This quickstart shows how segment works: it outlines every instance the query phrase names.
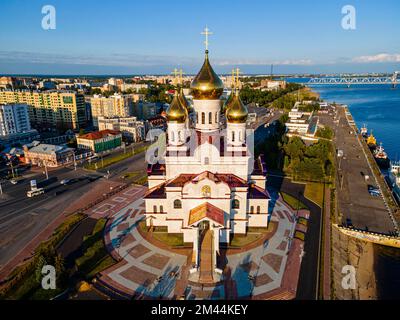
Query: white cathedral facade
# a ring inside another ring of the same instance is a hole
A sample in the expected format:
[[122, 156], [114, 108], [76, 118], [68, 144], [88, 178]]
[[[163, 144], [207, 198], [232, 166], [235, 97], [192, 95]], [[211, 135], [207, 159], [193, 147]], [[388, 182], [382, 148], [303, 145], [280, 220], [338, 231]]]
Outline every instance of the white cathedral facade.
[[269, 196], [265, 189], [266, 179], [265, 164], [262, 157], [254, 159], [248, 146], [246, 130], [247, 110], [240, 99], [238, 90], [234, 91], [223, 106], [221, 98], [223, 90], [223, 83], [211, 67], [206, 49], [204, 64], [192, 83], [193, 109], [188, 103], [181, 90], [176, 90], [175, 95], [166, 113], [168, 126], [165, 163], [149, 165], [148, 170], [149, 189], [145, 196], [145, 209], [146, 225], [150, 227], [167, 226], [168, 233], [183, 234], [184, 243], [193, 243], [193, 268], [200, 268], [201, 252], [206, 238], [208, 237], [212, 269], [216, 268], [220, 244], [229, 243], [231, 236], [235, 234], [246, 234], [248, 227], [267, 227], [269, 220]]

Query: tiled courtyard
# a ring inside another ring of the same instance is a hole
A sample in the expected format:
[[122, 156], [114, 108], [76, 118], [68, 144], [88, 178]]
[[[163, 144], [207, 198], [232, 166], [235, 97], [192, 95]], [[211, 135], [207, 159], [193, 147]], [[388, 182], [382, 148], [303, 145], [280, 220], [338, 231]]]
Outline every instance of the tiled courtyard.
[[173, 249], [151, 242], [139, 232], [138, 223], [143, 218], [144, 204], [142, 197], [138, 197], [136, 201], [132, 202], [113, 216], [106, 227], [105, 240], [109, 251], [118, 263], [100, 274], [98, 283], [116, 292], [123, 292], [125, 297], [142, 298], [160, 298], [173, 299], [184, 295], [186, 299], [225, 299], [246, 298], [250, 297], [254, 299], [286, 299], [295, 297], [298, 277], [302, 256], [303, 241], [293, 238], [296, 225], [295, 213], [279, 198], [274, 204], [271, 221], [277, 224], [275, 232], [268, 240], [262, 240], [241, 249], [229, 249], [224, 252], [226, 264], [222, 281], [214, 285], [203, 285], [187, 280], [191, 262], [191, 248]]

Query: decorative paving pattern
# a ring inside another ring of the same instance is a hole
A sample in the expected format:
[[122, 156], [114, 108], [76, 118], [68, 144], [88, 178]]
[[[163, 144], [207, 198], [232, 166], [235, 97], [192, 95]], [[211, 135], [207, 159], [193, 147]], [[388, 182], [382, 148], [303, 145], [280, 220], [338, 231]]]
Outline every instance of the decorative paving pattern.
[[168, 257], [157, 253], [143, 260], [143, 263], [158, 269], [163, 270], [169, 261], [171, 259]]
[[270, 219], [278, 225], [275, 233], [271, 238], [255, 247], [244, 251], [240, 250], [229, 253], [224, 257], [227, 263], [225, 268], [229, 271], [222, 282], [216, 285], [204, 286], [188, 281], [188, 254], [177, 250], [171, 250], [157, 246], [142, 237], [138, 230], [138, 222], [144, 218], [144, 202], [141, 194], [133, 190], [127, 190], [129, 196], [135, 193], [137, 198], [126, 207], [115, 214], [108, 225], [105, 240], [108, 248], [113, 256], [121, 260], [118, 264], [102, 272], [100, 280], [107, 283], [108, 287], [113, 287], [131, 296], [143, 296], [153, 298], [174, 298], [178, 291], [180, 296], [185, 291], [186, 299], [232, 299], [252, 297], [265, 297], [270, 293], [275, 296], [281, 294], [286, 297], [294, 296], [281, 288], [287, 283], [285, 272], [286, 267], [290, 264], [292, 273], [299, 269], [299, 255], [288, 264], [288, 259], [291, 255], [289, 251], [294, 242], [290, 240], [293, 236], [296, 224], [293, 218], [295, 213], [280, 198], [276, 202]]

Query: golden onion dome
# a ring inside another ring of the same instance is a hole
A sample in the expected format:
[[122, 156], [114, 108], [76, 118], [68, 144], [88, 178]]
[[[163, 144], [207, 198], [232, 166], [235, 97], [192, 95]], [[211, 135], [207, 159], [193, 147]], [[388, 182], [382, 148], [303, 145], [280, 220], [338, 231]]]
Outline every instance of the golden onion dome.
[[167, 109], [166, 113], [167, 121], [170, 122], [174, 122], [183, 123], [187, 120], [188, 112], [185, 106], [182, 102], [182, 97], [181, 99], [179, 92], [178, 94], [178, 90], [175, 90], [175, 94], [173, 99], [170, 105]]
[[226, 117], [228, 122], [231, 123], [242, 123], [246, 122], [248, 114], [248, 110], [241, 100], [239, 95], [239, 91], [234, 92], [236, 93], [232, 93], [227, 102], [226, 107]]
[[193, 99], [206, 100], [218, 99], [222, 94], [224, 87], [223, 83], [211, 66], [208, 56], [208, 49], [205, 52], [205, 60], [201, 69], [194, 79], [191, 84]]

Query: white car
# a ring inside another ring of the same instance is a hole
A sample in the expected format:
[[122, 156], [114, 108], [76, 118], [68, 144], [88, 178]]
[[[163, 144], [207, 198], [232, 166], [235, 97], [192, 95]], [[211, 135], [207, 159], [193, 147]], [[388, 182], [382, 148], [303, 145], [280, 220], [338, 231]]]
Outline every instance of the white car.
[[61, 180], [60, 183], [60, 184], [65, 185], [67, 185], [70, 181], [70, 179], [63, 179], [65, 180]]

